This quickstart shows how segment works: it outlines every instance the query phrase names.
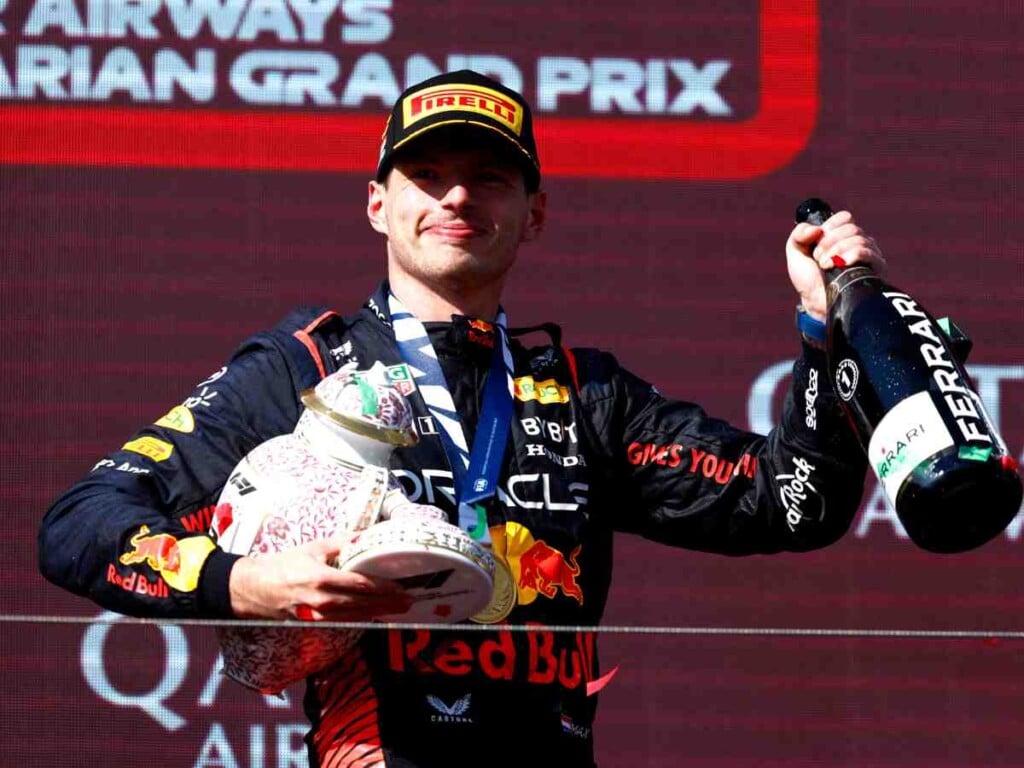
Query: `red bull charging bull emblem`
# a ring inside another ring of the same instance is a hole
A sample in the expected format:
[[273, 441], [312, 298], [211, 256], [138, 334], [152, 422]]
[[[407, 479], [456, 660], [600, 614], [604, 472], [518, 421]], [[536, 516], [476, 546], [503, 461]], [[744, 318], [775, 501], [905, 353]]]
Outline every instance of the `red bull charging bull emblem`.
[[123, 565], [145, 564], [161, 575], [170, 586], [181, 591], [191, 591], [196, 588], [203, 563], [215, 546], [212, 540], [204, 536], [196, 536], [180, 540], [170, 534], [162, 533], [150, 535], [150, 528], [144, 524], [130, 540], [131, 550], [121, 555], [117, 560]]
[[177, 539], [169, 534], [160, 534], [150, 535], [148, 526], [143, 525], [137, 534], [131, 538], [130, 543], [134, 547], [131, 551], [120, 556], [119, 561], [125, 565], [146, 563], [154, 570], [160, 572], [169, 571], [176, 572], [180, 566], [180, 556]]
[[475, 319], [470, 319], [468, 323], [468, 336], [470, 341], [484, 346], [489, 348], [493, 348], [494, 342], [494, 330], [492, 325], [486, 321]]
[[540, 595], [553, 599], [559, 592], [574, 599], [582, 606], [584, 599], [583, 591], [578, 582], [580, 571], [577, 559], [581, 551], [581, 545], [576, 546], [568, 557], [542, 540], [535, 539], [531, 531], [526, 527], [514, 522], [508, 522], [505, 526], [504, 536], [495, 536], [492, 530], [492, 541], [496, 541], [496, 550], [500, 549], [503, 542], [505, 551], [497, 553], [503, 555], [510, 566], [518, 589], [518, 604], [523, 605], [530, 604]]

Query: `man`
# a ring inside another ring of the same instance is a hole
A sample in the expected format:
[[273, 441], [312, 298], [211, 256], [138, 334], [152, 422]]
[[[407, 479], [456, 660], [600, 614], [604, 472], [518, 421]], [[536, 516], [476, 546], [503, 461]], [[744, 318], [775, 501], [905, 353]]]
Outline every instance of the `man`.
[[[391, 468], [413, 500], [434, 503], [497, 555], [501, 587], [481, 620], [495, 624], [494, 631], [366, 632], [357, 651], [309, 681], [306, 708], [314, 726], [308, 738], [311, 766], [412, 766], [517, 765], [593, 766], [592, 726], [600, 680], [593, 635], [552, 632], [544, 626], [598, 624], [610, 581], [612, 533], [623, 530], [682, 547], [732, 554], [806, 550], [831, 544], [846, 531], [859, 504], [865, 467], [864, 455], [846, 427], [829, 387], [820, 385], [812, 419], [790, 391], [779, 426], [766, 438], [736, 430], [689, 403], [671, 401], [598, 350], [561, 348], [558, 328], [507, 330], [498, 300], [520, 246], [542, 233], [546, 207], [529, 108], [520, 95], [477, 73], [464, 71], [434, 77], [407, 90], [397, 101], [385, 131], [376, 179], [369, 184], [367, 212], [371, 226], [387, 239], [388, 279], [360, 312], [345, 318], [318, 310], [299, 310], [272, 331], [250, 339], [187, 400], [104, 460], [54, 504], [43, 522], [39, 542], [41, 568], [48, 579], [113, 610], [143, 616], [357, 620], [407, 610], [410, 598], [394, 583], [328, 567], [341, 542], [321, 541], [260, 559], [230, 555], [183, 526], [180, 520], [214, 503], [232, 468], [253, 446], [293, 429], [301, 410], [297, 393], [347, 362], [409, 364], [423, 373], [411, 400], [422, 435], [418, 446], [396, 450]], [[821, 343], [825, 305], [821, 268], [862, 262], [878, 270], [885, 264], [876, 246], [844, 211], [819, 227], [798, 225], [785, 245], [789, 275], [802, 303], [803, 354], [794, 366], [793, 391], [804, 392], [810, 379], [827, 380]], [[148, 536], [175, 543], [173, 563], [130, 556]], [[121, 586], [132, 577], [158, 586], [147, 595]], [[539, 627], [526, 633], [501, 630], [502, 623]], [[541, 343], [529, 349], [519, 340], [529, 334]]]

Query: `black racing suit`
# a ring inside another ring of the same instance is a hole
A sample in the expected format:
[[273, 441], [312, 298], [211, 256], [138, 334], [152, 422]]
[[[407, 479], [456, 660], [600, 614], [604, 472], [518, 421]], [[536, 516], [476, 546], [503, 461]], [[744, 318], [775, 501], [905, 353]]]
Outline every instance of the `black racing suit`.
[[[861, 497], [866, 462], [827, 385], [823, 353], [805, 345], [777, 428], [766, 437], [744, 432], [707, 416], [697, 405], [667, 399], [602, 351], [561, 348], [558, 341], [528, 350], [513, 333], [515, 410], [498, 493], [487, 509], [494, 548], [503, 550], [518, 586], [518, 602], [506, 622], [537, 625], [537, 631], [366, 631], [357, 652], [309, 681], [305, 705], [314, 726], [308, 737], [311, 765], [412, 767], [477, 765], [593, 766], [592, 726], [597, 696], [587, 691], [599, 676], [594, 634], [545, 631], [545, 625], [598, 625], [611, 579], [612, 533], [628, 531], [675, 546], [734, 555], [806, 550], [832, 544], [848, 529]], [[301, 411], [297, 393], [348, 361], [401, 363], [387, 316], [386, 283], [361, 312], [349, 318], [301, 309], [274, 329], [245, 341], [225, 367], [199, 385], [189, 398], [101, 462], [56, 501], [43, 520], [39, 540], [40, 569], [48, 579], [115, 612], [158, 617], [232, 617], [227, 581], [235, 556], [218, 549], [206, 535], [213, 506], [236, 463], [259, 443], [293, 430]], [[473, 435], [493, 341], [463, 317], [427, 327], [467, 435]], [[410, 395], [421, 437], [418, 446], [394, 452], [392, 470], [412, 500], [441, 506], [455, 520], [450, 466], [422, 398]]]

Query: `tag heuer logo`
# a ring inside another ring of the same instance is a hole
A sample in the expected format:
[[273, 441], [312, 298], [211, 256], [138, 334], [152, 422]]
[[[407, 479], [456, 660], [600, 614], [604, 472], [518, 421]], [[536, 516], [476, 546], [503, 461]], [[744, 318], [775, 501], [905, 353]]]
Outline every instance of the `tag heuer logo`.
[[859, 378], [859, 368], [853, 360], [848, 358], [842, 360], [837, 367], [835, 375], [836, 392], [843, 401], [850, 401], [853, 397], [856, 391]]

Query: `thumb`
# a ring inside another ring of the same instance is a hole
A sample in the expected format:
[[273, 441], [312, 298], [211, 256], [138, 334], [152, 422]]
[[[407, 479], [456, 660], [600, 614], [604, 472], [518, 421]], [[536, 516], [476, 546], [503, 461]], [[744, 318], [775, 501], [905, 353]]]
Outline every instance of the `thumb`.
[[314, 558], [324, 563], [328, 563], [338, 556], [342, 549], [344, 542], [338, 538], [329, 538], [325, 539], [317, 539], [310, 542], [305, 545], [306, 551]]

